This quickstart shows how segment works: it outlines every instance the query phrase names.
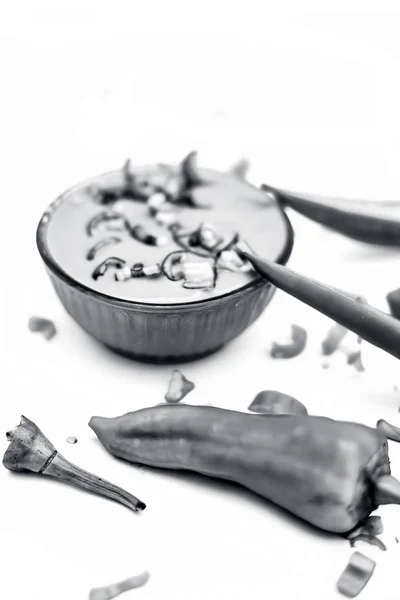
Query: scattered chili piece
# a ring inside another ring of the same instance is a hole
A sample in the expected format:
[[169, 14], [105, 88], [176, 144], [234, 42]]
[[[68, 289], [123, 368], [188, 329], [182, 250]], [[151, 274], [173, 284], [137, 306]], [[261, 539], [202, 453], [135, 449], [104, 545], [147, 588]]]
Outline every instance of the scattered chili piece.
[[28, 323], [28, 327], [31, 332], [38, 332], [42, 334], [46, 341], [49, 341], [56, 335], [57, 331], [54, 322], [48, 319], [41, 317], [34, 316], [29, 319]]
[[73, 436], [68, 436], [66, 439], [67, 443], [72, 444], [76, 444], [78, 440], [77, 437]]
[[357, 542], [364, 542], [377, 547], [382, 551], [386, 551], [387, 549], [385, 545], [380, 539], [375, 536], [362, 533], [350, 539], [350, 543], [351, 547], [354, 547]]
[[364, 372], [365, 368], [362, 362], [362, 357], [361, 350], [356, 350], [358, 351], [353, 351], [348, 354], [347, 357], [347, 364], [352, 365], [353, 365], [358, 372]]
[[373, 574], [376, 564], [372, 559], [358, 552], [354, 552], [349, 561], [345, 569], [341, 575], [337, 583], [337, 588], [340, 593], [351, 598], [356, 597], [365, 587]]
[[276, 358], [288, 359], [296, 357], [300, 355], [304, 350], [306, 346], [307, 342], [307, 333], [305, 329], [299, 326], [294, 324], [291, 328], [291, 335], [292, 339], [289, 343], [285, 344], [274, 342], [271, 349], [271, 357]]
[[325, 338], [322, 342], [322, 354], [325, 356], [329, 356], [333, 354], [338, 348], [340, 344], [349, 332], [349, 330], [343, 326], [335, 322], [330, 328]]
[[307, 408], [300, 402], [294, 398], [286, 394], [272, 390], [266, 390], [258, 393], [252, 402], [248, 407], [248, 410], [256, 413], [269, 414], [284, 414], [307, 415], [308, 413]]
[[194, 383], [186, 379], [184, 375], [178, 370], [174, 370], [171, 375], [168, 390], [165, 396], [165, 400], [170, 403], [174, 403], [178, 402], [184, 398], [187, 394], [193, 390], [195, 386]]
[[89, 600], [110, 600], [125, 592], [141, 587], [148, 581], [150, 576], [148, 572], [146, 571], [140, 574], [118, 582], [102, 587], [92, 589], [89, 594]]

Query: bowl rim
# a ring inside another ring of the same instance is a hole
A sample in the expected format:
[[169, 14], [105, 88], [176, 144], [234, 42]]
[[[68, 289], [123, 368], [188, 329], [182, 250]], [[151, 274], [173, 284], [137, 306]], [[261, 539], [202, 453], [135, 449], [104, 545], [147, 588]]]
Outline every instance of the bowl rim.
[[[151, 302], [141, 302], [123, 299], [100, 292], [78, 281], [64, 270], [53, 257], [47, 245], [45, 233], [52, 214], [68, 194], [79, 188], [92, 178], [87, 178], [81, 182], [70, 187], [53, 201], [45, 211], [39, 221], [36, 231], [36, 245], [43, 262], [52, 273], [70, 287], [95, 300], [115, 306], [143, 311], [147, 309], [156, 309], [160, 311], [167, 312], [171, 309], [179, 308], [188, 310], [213, 306], [229, 298], [236, 298], [270, 283], [260, 276], [241, 287], [221, 295], [192, 302], [164, 303]], [[283, 265], [287, 263], [292, 253], [294, 245], [294, 231], [290, 219], [282, 208], [277, 204], [276, 208], [280, 211], [286, 225], [286, 240], [283, 250], [274, 262]], [[111, 171], [101, 174], [106, 175], [115, 171]]]

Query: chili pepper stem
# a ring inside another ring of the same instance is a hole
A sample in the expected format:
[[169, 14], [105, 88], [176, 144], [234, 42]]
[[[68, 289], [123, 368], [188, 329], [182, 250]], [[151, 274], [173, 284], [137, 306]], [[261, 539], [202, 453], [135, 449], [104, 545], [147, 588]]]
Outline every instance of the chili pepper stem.
[[400, 504], [400, 483], [397, 479], [390, 475], [385, 475], [380, 477], [379, 477], [375, 483], [375, 495], [376, 503], [380, 505], [385, 504]]
[[4, 467], [12, 471], [28, 471], [53, 477], [75, 485], [102, 496], [107, 497], [120, 503], [135, 511], [144, 510], [146, 505], [135, 497], [121, 488], [82, 469], [71, 463], [58, 453], [53, 445], [33, 422], [22, 415], [20, 425], [7, 433], [7, 439], [11, 442], [3, 458]]
[[145, 509], [146, 505], [137, 498], [121, 488], [72, 464], [61, 455], [58, 452], [43, 472], [44, 474], [75, 485], [89, 491], [116, 501], [126, 506], [134, 511], [140, 511]]

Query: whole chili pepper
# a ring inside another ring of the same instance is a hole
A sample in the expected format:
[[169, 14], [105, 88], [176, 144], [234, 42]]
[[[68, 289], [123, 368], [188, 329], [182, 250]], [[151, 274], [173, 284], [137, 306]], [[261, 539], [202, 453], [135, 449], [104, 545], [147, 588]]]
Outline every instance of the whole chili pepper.
[[257, 272], [278, 288], [284, 291], [327, 316], [356, 334], [363, 339], [400, 359], [400, 321], [387, 314], [359, 301], [356, 297], [314, 280], [308, 278], [285, 267], [246, 252], [239, 252], [249, 261]]
[[390, 475], [387, 438], [379, 431], [360, 424], [336, 421], [322, 417], [292, 415], [260, 416], [212, 407], [183, 405], [164, 405], [144, 409], [114, 418], [92, 417], [89, 424], [107, 450], [115, 456], [131, 462], [162, 468], [194, 471], [212, 477], [235, 481], [321, 529], [338, 533], [349, 532], [368, 516], [379, 504], [400, 503], [400, 483]]
[[357, 241], [384, 246], [400, 246], [400, 202], [360, 201], [321, 197], [285, 191], [263, 184], [262, 189], [275, 198], [282, 208], [289, 207], [306, 217], [334, 231]]

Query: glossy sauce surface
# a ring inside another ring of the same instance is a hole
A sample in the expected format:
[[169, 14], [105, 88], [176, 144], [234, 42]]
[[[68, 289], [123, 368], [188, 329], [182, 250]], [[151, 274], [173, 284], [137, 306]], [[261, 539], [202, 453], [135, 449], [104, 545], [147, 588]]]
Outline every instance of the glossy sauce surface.
[[[114, 190], [123, 190], [125, 179], [123, 169], [95, 177], [69, 190], [55, 202], [53, 208], [48, 211], [48, 222], [43, 225], [42, 234], [49, 253], [62, 270], [76, 281], [105, 295], [131, 301], [162, 304], [193, 302], [223, 295], [238, 289], [259, 278], [253, 270], [235, 272], [221, 267], [215, 260], [215, 255], [200, 250], [200, 257], [195, 249], [193, 254], [185, 252], [185, 261], [216, 266], [213, 286], [204, 286], [196, 289], [184, 287], [185, 279], [173, 281], [164, 275], [132, 277], [127, 280], [115, 280], [119, 265], [111, 264], [104, 274], [94, 280], [93, 271], [110, 256], [119, 259], [129, 268], [138, 263], [148, 267], [162, 264], [166, 256], [173, 252], [184, 252], [181, 246], [175, 242], [169, 225], [159, 223], [149, 209], [149, 203], [144, 199], [134, 199], [124, 196], [106, 205], [99, 204], [89, 187]], [[244, 242], [256, 253], [271, 260], [278, 260], [288, 244], [288, 226], [278, 207], [261, 191], [233, 172], [222, 173], [206, 169], [198, 169], [204, 184], [192, 186], [191, 192], [195, 205], [167, 203], [179, 212], [177, 218], [183, 232], [195, 232], [202, 224], [209, 224], [223, 239], [222, 247], [239, 234], [239, 239]], [[124, 218], [131, 229], [136, 225], [142, 226], [144, 232], [163, 239], [163, 245], [149, 245], [134, 238], [122, 225], [118, 215]], [[153, 177], [158, 172], [159, 164], [152, 167], [134, 168], [133, 172], [139, 180]], [[102, 213], [112, 213], [112, 219], [103, 221], [88, 234], [88, 223]], [[89, 261], [88, 254], [99, 242], [107, 239], [109, 244], [99, 247]], [[179, 167], [165, 167], [176, 173]]]

